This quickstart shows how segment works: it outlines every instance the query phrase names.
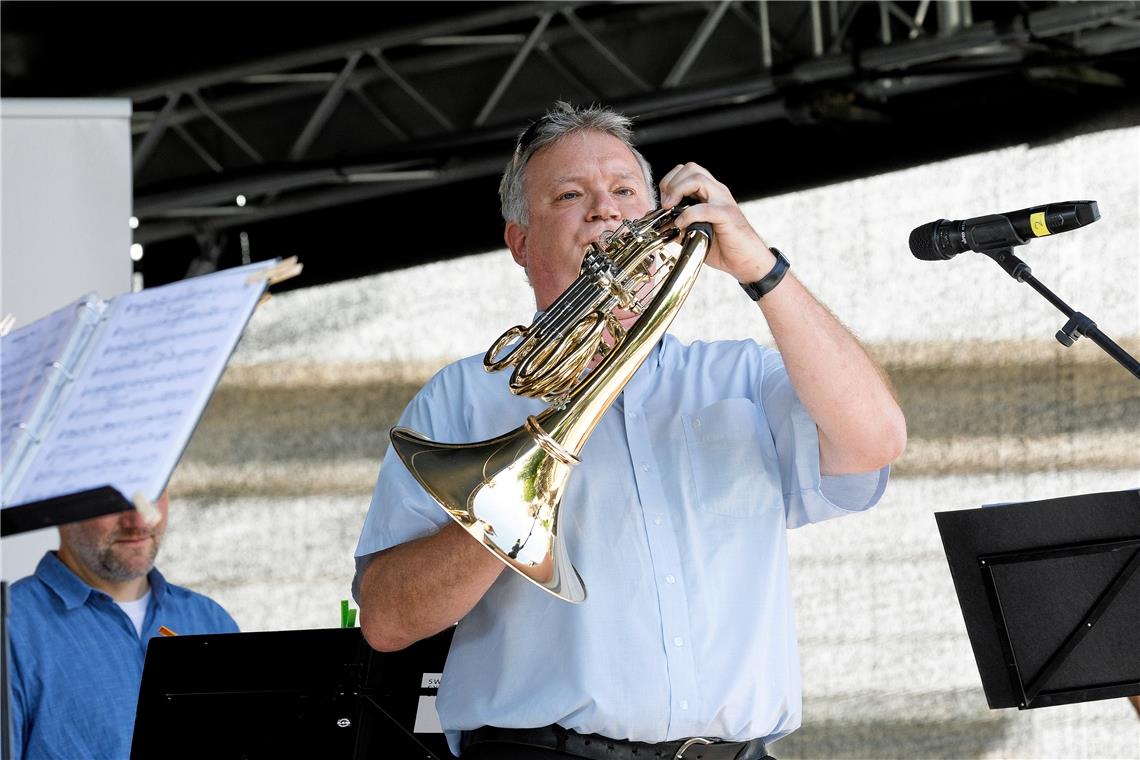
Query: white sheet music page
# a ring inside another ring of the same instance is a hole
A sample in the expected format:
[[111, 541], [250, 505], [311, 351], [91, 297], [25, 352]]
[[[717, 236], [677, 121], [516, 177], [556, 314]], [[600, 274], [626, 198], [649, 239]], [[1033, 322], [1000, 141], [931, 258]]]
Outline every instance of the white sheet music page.
[[2, 468], [5, 493], [11, 491], [22, 470], [21, 464], [29, 451], [42, 437], [49, 424], [58, 399], [75, 368], [75, 362], [106, 305], [92, 293], [0, 338], [0, 464]]
[[104, 314], [104, 321], [62, 405], [58, 416], [8, 503], [20, 504], [106, 485], [113, 486], [129, 499], [140, 491], [153, 502], [160, 495], [182, 453], [245, 326], [267, 285], [263, 278], [247, 284], [251, 275], [278, 262], [268, 261], [222, 271], [115, 298]]

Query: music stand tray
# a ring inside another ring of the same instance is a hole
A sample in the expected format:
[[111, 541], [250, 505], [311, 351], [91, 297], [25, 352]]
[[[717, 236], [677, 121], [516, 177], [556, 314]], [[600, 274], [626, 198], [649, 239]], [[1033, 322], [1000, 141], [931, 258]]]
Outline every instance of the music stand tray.
[[49, 498], [0, 510], [0, 537], [86, 520], [101, 516], [135, 509], [134, 505], [120, 492], [109, 485]]
[[1026, 709], [1140, 694], [1140, 490], [1085, 495], [935, 514], [988, 704], [992, 709], [1010, 707]]
[[[254, 633], [174, 636], [149, 641], [139, 698], [131, 756], [132, 760], [155, 758], [212, 758], [216, 760], [305, 757], [353, 760], [376, 757], [394, 757], [418, 760], [452, 760], [443, 733], [424, 725], [434, 721], [434, 696], [451, 641], [451, 629], [396, 653], [377, 653], [368, 646], [357, 627]], [[430, 720], [424, 722], [425, 703], [432, 712]]]

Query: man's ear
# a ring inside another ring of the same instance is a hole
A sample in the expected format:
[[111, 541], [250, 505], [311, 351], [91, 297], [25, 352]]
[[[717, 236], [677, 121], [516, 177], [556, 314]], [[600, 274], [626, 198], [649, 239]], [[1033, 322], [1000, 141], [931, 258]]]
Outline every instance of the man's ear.
[[525, 227], [517, 222], [513, 221], [509, 221], [506, 225], [504, 232], [504, 240], [511, 252], [514, 261], [521, 267], [526, 268], [527, 264], [527, 255], [526, 240], [527, 232]]

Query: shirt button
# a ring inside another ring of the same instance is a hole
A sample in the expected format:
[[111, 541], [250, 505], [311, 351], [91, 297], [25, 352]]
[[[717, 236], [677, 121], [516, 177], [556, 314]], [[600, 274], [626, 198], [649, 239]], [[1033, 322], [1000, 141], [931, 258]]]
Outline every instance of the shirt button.
[[692, 424], [694, 428], [699, 428], [701, 425], [701, 420], [698, 418], [694, 418]]
[[682, 637], [676, 637], [672, 640], [676, 647], [681, 647], [684, 645], [684, 641]]
[[653, 520], [653, 524], [659, 526], [663, 523], [662, 522], [661, 518], [654, 518]]
[[641, 467], [642, 471], [648, 473], [650, 470], [650, 465], [647, 463], [642, 463]]
[[665, 576], [665, 578], [666, 582], [670, 584], [674, 584], [676, 580], [674, 575], [670, 574], [669, 574]]
[[687, 700], [682, 699], [679, 703], [679, 706], [681, 710], [688, 710], [689, 705]]

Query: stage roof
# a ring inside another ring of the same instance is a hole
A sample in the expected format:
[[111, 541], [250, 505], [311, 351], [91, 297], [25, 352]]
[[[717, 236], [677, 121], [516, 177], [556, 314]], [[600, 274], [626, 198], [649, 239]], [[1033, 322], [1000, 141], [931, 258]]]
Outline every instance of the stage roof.
[[497, 181], [517, 133], [556, 99], [610, 104], [636, 117], [638, 143], [658, 173], [690, 159], [706, 166], [744, 200], [1022, 142], [1043, 143], [1078, 132], [1140, 123], [1140, 4], [1133, 2], [851, 2], [763, 1], [693, 3], [406, 3], [177, 3], [0, 3], [4, 97], [130, 97], [133, 106], [135, 240], [147, 249], [139, 268], [149, 286], [183, 277], [189, 268], [227, 267], [242, 259], [299, 254], [307, 267], [292, 287], [337, 280], [501, 246]]

